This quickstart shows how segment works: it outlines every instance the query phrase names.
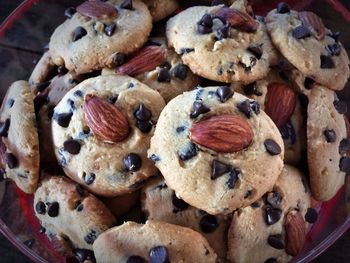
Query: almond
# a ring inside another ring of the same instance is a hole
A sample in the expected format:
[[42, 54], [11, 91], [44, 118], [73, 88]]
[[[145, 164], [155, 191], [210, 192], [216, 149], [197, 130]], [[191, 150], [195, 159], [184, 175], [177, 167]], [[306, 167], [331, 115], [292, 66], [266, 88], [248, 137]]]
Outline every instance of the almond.
[[115, 18], [117, 15], [117, 10], [111, 5], [102, 1], [98, 0], [90, 0], [83, 3], [76, 8], [77, 12], [81, 14], [82, 15], [92, 18], [104, 18], [102, 17]]
[[135, 75], [150, 71], [163, 64], [166, 62], [166, 49], [159, 46], [151, 45], [153, 46], [147, 46], [133, 54], [131, 58], [125, 63], [121, 66], [115, 69], [117, 74]]
[[306, 11], [302, 11], [304, 12], [299, 12], [299, 17], [302, 22], [304, 26], [308, 27], [312, 32], [316, 38], [316, 39], [321, 40], [323, 40], [325, 36], [325, 27], [320, 17], [318, 17], [315, 13]]
[[83, 106], [83, 110], [85, 114], [85, 120], [88, 126], [91, 130], [97, 139], [107, 142], [114, 143], [122, 141], [128, 136], [129, 132], [129, 126], [127, 118], [124, 115], [117, 107], [106, 100], [93, 95], [86, 95], [85, 100]]
[[286, 235], [286, 247], [285, 249], [287, 253], [293, 256], [295, 256], [300, 252], [304, 245], [307, 230], [306, 228], [306, 224], [300, 212], [293, 210], [295, 211], [291, 211], [287, 214], [284, 227], [285, 227]]
[[278, 128], [283, 127], [290, 119], [295, 109], [296, 105], [296, 95], [293, 89], [283, 83], [279, 83], [275, 82], [269, 84], [267, 93], [265, 101], [265, 111], [274, 122]]
[[217, 152], [229, 153], [234, 152], [240, 151], [248, 147], [252, 143], [253, 137], [253, 131], [249, 123], [245, 119], [240, 116], [236, 115], [220, 115], [218, 116], [213, 116], [193, 124], [193, 125], [190, 131], [190, 137], [192, 141], [198, 144], [208, 148]]
[[252, 33], [256, 32], [256, 31], [258, 27], [258, 23], [249, 14], [242, 12], [237, 9], [225, 7], [220, 9], [216, 12], [215, 17], [219, 18], [223, 23], [227, 23], [228, 24], [232, 27], [238, 30], [245, 32]]

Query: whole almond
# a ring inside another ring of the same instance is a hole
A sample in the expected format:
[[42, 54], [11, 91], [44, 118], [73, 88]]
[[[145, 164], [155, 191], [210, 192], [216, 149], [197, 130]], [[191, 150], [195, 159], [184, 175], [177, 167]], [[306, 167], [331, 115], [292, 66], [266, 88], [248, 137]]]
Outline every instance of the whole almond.
[[83, 106], [83, 110], [85, 114], [85, 120], [88, 126], [91, 130], [96, 138], [105, 142], [114, 143], [122, 141], [128, 136], [129, 132], [129, 126], [127, 118], [124, 115], [117, 107], [106, 100], [96, 96], [92, 95], [86, 95], [85, 100]]
[[293, 256], [295, 256], [300, 252], [304, 245], [307, 230], [306, 228], [306, 224], [300, 212], [293, 210], [295, 211], [290, 211], [287, 215], [285, 221], [285, 226], [284, 224], [286, 235], [286, 247], [285, 249], [287, 253]]
[[133, 54], [131, 58], [125, 63], [121, 66], [116, 68], [116, 74], [124, 74], [132, 76], [150, 71], [163, 64], [166, 62], [166, 49], [159, 46], [154, 45], [150, 46], [147, 46]]
[[117, 10], [111, 5], [102, 1], [98, 0], [88, 0], [90, 1], [86, 1], [80, 5], [76, 8], [77, 12], [81, 14], [82, 15], [92, 18], [104, 18], [102, 17], [115, 18], [117, 15]]
[[265, 111], [274, 122], [279, 129], [286, 124], [290, 119], [295, 109], [296, 105], [296, 95], [294, 91], [287, 85], [283, 83], [279, 83], [275, 82], [268, 85], [268, 89], [265, 101]]
[[240, 151], [248, 147], [252, 143], [253, 137], [253, 131], [249, 123], [245, 119], [240, 116], [236, 115], [221, 115], [217, 116], [213, 116], [207, 119], [202, 120], [196, 123], [194, 123], [190, 131], [190, 137], [192, 141], [198, 144], [208, 148], [217, 152], [230, 153]]
[[256, 31], [258, 27], [258, 23], [249, 14], [242, 12], [237, 9], [225, 7], [220, 9], [216, 12], [215, 17], [219, 18], [223, 23], [227, 23], [228, 24], [232, 27], [241, 31], [251, 33], [257, 32]]
[[307, 11], [301, 11], [303, 12], [299, 12], [299, 17], [302, 22], [304, 26], [308, 27], [313, 33], [317, 40], [323, 40], [325, 36], [325, 27], [320, 17], [318, 17], [315, 13]]

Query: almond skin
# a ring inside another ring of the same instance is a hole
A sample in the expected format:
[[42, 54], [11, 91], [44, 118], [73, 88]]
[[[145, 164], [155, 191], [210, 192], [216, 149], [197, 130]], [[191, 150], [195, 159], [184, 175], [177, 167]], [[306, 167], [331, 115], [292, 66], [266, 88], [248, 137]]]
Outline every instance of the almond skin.
[[248, 147], [252, 143], [253, 139], [253, 131], [249, 123], [245, 119], [240, 116], [236, 115], [220, 115], [218, 116], [213, 116], [193, 124], [193, 125], [190, 131], [190, 137], [192, 141], [198, 144], [208, 148], [217, 152], [227, 153], [231, 153], [240, 151]]
[[265, 111], [274, 122], [278, 128], [283, 127], [290, 119], [295, 109], [296, 105], [296, 95], [294, 91], [287, 85], [283, 83], [279, 83], [275, 82], [268, 85], [268, 89], [265, 102]]
[[320, 17], [318, 17], [315, 13], [306, 11], [302, 11], [304, 12], [299, 12], [299, 17], [302, 22], [304, 26], [308, 27], [313, 32], [315, 37], [319, 40], [323, 40], [325, 37], [325, 27]]
[[163, 47], [152, 45], [154, 46], [147, 46], [133, 54], [131, 58], [125, 63], [121, 66], [115, 69], [117, 74], [123, 74], [133, 76], [150, 71], [163, 64], [166, 62], [166, 49], [162, 48]]
[[118, 108], [106, 100], [93, 95], [86, 95], [85, 100], [83, 106], [83, 110], [85, 114], [85, 120], [88, 126], [91, 130], [96, 138], [102, 141], [111, 143], [115, 143], [120, 142], [127, 138], [130, 130], [127, 118], [124, 115]]
[[285, 227], [286, 235], [286, 249], [285, 247], [286, 252], [290, 255], [295, 256], [300, 252], [304, 245], [307, 230], [306, 228], [306, 224], [300, 212], [293, 210], [295, 211], [291, 211], [287, 214], [284, 227]]
[[80, 5], [76, 8], [77, 12], [81, 14], [82, 15], [92, 18], [102, 18], [106, 17], [111, 18], [115, 18], [117, 15], [117, 10], [111, 5], [107, 3], [103, 2], [99, 0], [88, 0], [90, 1], [86, 1]]
[[245, 13], [233, 8], [231, 8], [225, 7], [220, 9], [216, 12], [215, 17], [219, 18], [223, 23], [228, 23], [231, 27], [241, 31], [249, 33], [255, 33], [258, 27], [258, 23], [249, 14]]

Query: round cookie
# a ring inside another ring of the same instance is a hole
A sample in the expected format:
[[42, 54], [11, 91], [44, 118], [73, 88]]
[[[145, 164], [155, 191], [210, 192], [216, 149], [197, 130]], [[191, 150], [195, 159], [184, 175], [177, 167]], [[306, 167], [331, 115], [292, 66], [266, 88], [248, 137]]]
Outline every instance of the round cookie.
[[177, 197], [175, 192], [167, 186], [162, 178], [158, 178], [151, 181], [143, 187], [141, 194], [142, 208], [148, 220], [158, 220], [173, 224], [190, 228], [202, 234], [207, 240], [210, 245], [214, 250], [221, 262], [225, 262], [227, 250], [227, 240], [228, 220], [223, 216], [213, 216], [208, 214], [203, 211], [190, 206], [181, 199]]
[[108, 230], [99, 236], [93, 246], [97, 263], [128, 262], [181, 262], [186, 263], [199, 262], [212, 263], [216, 262], [216, 255], [205, 239], [198, 233], [188, 228], [178, 226], [155, 220], [149, 220], [144, 224], [139, 224], [132, 222], [127, 222], [120, 226]]
[[188, 203], [211, 214], [227, 214], [240, 207], [247, 206], [259, 198], [272, 187], [282, 169], [284, 150], [282, 138], [277, 128], [273, 122], [264, 112], [259, 110], [259, 104], [238, 93], [232, 94], [232, 90], [228, 87], [214, 87], [200, 88], [183, 94], [170, 101], [161, 113], [154, 135], [151, 140], [151, 147], [147, 154], [152, 159], [165, 178], [166, 184]]
[[9, 88], [6, 94], [1, 107], [0, 122], [1, 156], [0, 156], [2, 165], [5, 171], [4, 177], [13, 180], [20, 189], [26, 193], [33, 193], [37, 187], [39, 176], [39, 146], [38, 135], [34, 110], [33, 95], [31, 92], [28, 82], [24, 81], [15, 81]]
[[307, 148], [308, 164], [310, 176], [310, 183], [313, 196], [317, 201], [327, 201], [333, 197], [344, 183], [346, 172], [346, 163], [350, 161], [345, 156], [347, 151], [350, 146], [349, 142], [347, 138], [346, 128], [343, 115], [337, 111], [335, 106], [339, 102], [334, 92], [322, 86], [316, 85], [310, 92], [308, 108], [307, 129]]
[[[334, 90], [342, 90], [350, 75], [349, 66], [349, 59], [343, 46], [338, 40], [338, 35], [333, 33], [323, 25], [319, 17], [311, 12], [299, 12], [292, 10], [288, 12], [279, 13], [276, 9], [269, 12], [265, 19], [267, 28], [272, 40], [275, 45], [285, 58], [306, 76], [314, 80], [322, 85]], [[309, 21], [318, 21], [320, 27], [314, 28]]]
[[149, 88], [132, 77], [110, 75], [87, 79], [69, 91], [54, 109], [52, 125], [52, 133], [57, 157], [66, 174], [75, 181], [82, 184], [92, 192], [105, 197], [112, 197], [132, 192], [139, 188], [147, 178], [158, 173], [151, 160], [147, 159], [146, 155], [150, 139], [154, 131], [154, 126], [165, 103], [159, 93]]
[[172, 14], [179, 6], [177, 0], [143, 0], [143, 1], [147, 6], [151, 14], [153, 22], [156, 22]]
[[291, 255], [295, 256], [295, 252], [299, 252], [300, 247], [297, 251], [292, 251], [288, 242], [288, 231], [290, 219], [297, 217], [298, 221], [293, 221], [293, 227], [304, 230], [298, 232], [301, 236], [298, 238], [303, 238], [306, 234], [307, 225], [305, 221], [305, 217], [308, 211], [310, 212], [310, 193], [304, 186], [303, 177], [297, 169], [291, 166], [286, 165], [283, 170], [272, 190], [264, 195], [264, 197], [255, 203], [248, 207], [237, 210], [233, 215], [228, 235], [228, 259], [232, 262], [280, 262], [288, 262], [292, 259]]
[[[267, 33], [263, 22], [254, 19], [247, 14], [237, 9], [224, 7], [222, 5], [213, 7], [197, 6], [189, 8], [168, 20], [166, 33], [169, 45], [174, 48], [177, 53], [181, 55], [184, 63], [189, 66], [194, 73], [212, 80], [230, 83], [236, 81], [242, 82], [247, 84], [266, 76], [269, 70], [270, 63], [273, 63], [276, 57], [274, 49]], [[230, 26], [229, 21], [226, 17], [238, 12], [250, 23]], [[227, 24], [222, 23], [225, 19]]]
[[87, 1], [77, 7], [77, 12], [56, 29], [51, 37], [49, 46], [52, 59], [55, 64], [66, 68], [79, 74], [89, 72], [100, 69], [108, 65], [112, 65], [120, 53], [125, 54], [131, 53], [141, 47], [147, 39], [152, 27], [152, 18], [145, 4], [138, 0], [130, 1], [117, 0], [107, 1]]
[[[35, 214], [40, 221], [42, 226], [45, 230], [46, 235], [51, 239], [59, 240], [67, 247], [72, 246], [75, 248], [92, 250], [92, 246], [96, 239], [100, 234], [114, 225], [116, 220], [109, 210], [105, 206], [102, 202], [79, 186], [63, 176], [51, 176], [44, 179], [41, 185], [37, 190], [34, 196], [34, 206]], [[71, 251], [64, 251], [67, 255]]]

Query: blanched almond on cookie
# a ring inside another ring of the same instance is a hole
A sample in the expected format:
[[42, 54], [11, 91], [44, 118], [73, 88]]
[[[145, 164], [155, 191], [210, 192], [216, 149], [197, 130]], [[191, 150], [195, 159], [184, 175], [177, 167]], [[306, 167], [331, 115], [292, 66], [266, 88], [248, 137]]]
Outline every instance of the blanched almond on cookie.
[[232, 27], [239, 30], [250, 33], [256, 32], [256, 31], [258, 27], [258, 23], [249, 14], [245, 13], [233, 8], [224, 7], [217, 11], [215, 15], [217, 17], [222, 21], [229, 24]]
[[192, 141], [198, 144], [208, 148], [217, 152], [223, 152], [227, 153], [240, 151], [246, 148], [252, 143], [253, 137], [253, 131], [249, 123], [243, 118], [237, 115], [221, 115], [217, 116], [213, 116], [207, 119], [202, 120], [196, 123], [194, 123], [190, 131], [190, 137]]
[[90, 0], [83, 3], [76, 8], [77, 12], [81, 14], [82, 15], [92, 18], [99, 18], [106, 17], [113, 18], [117, 16], [117, 10], [111, 5], [102, 1], [98, 0]]
[[302, 215], [297, 211], [291, 211], [287, 214], [286, 218], [284, 228], [285, 226], [286, 236], [286, 247], [285, 249], [287, 253], [293, 256], [295, 256], [300, 252], [303, 247], [305, 241], [306, 233], [306, 225]]
[[125, 63], [121, 66], [115, 69], [117, 74], [124, 74], [132, 76], [146, 72], [152, 70], [166, 62], [166, 49], [159, 46], [151, 45], [153, 46], [147, 46], [138, 51]]
[[313, 30], [315, 32], [313, 32], [317, 40], [323, 40], [325, 36], [325, 27], [320, 17], [318, 17], [315, 13], [306, 11], [301, 11], [303, 12], [299, 12], [299, 17], [303, 24], [305, 26]]
[[83, 110], [85, 114], [85, 120], [88, 126], [91, 130], [97, 139], [108, 142], [114, 143], [122, 141], [128, 136], [129, 132], [129, 126], [127, 118], [124, 115], [117, 107], [106, 100], [93, 95], [87, 95], [83, 106]]

